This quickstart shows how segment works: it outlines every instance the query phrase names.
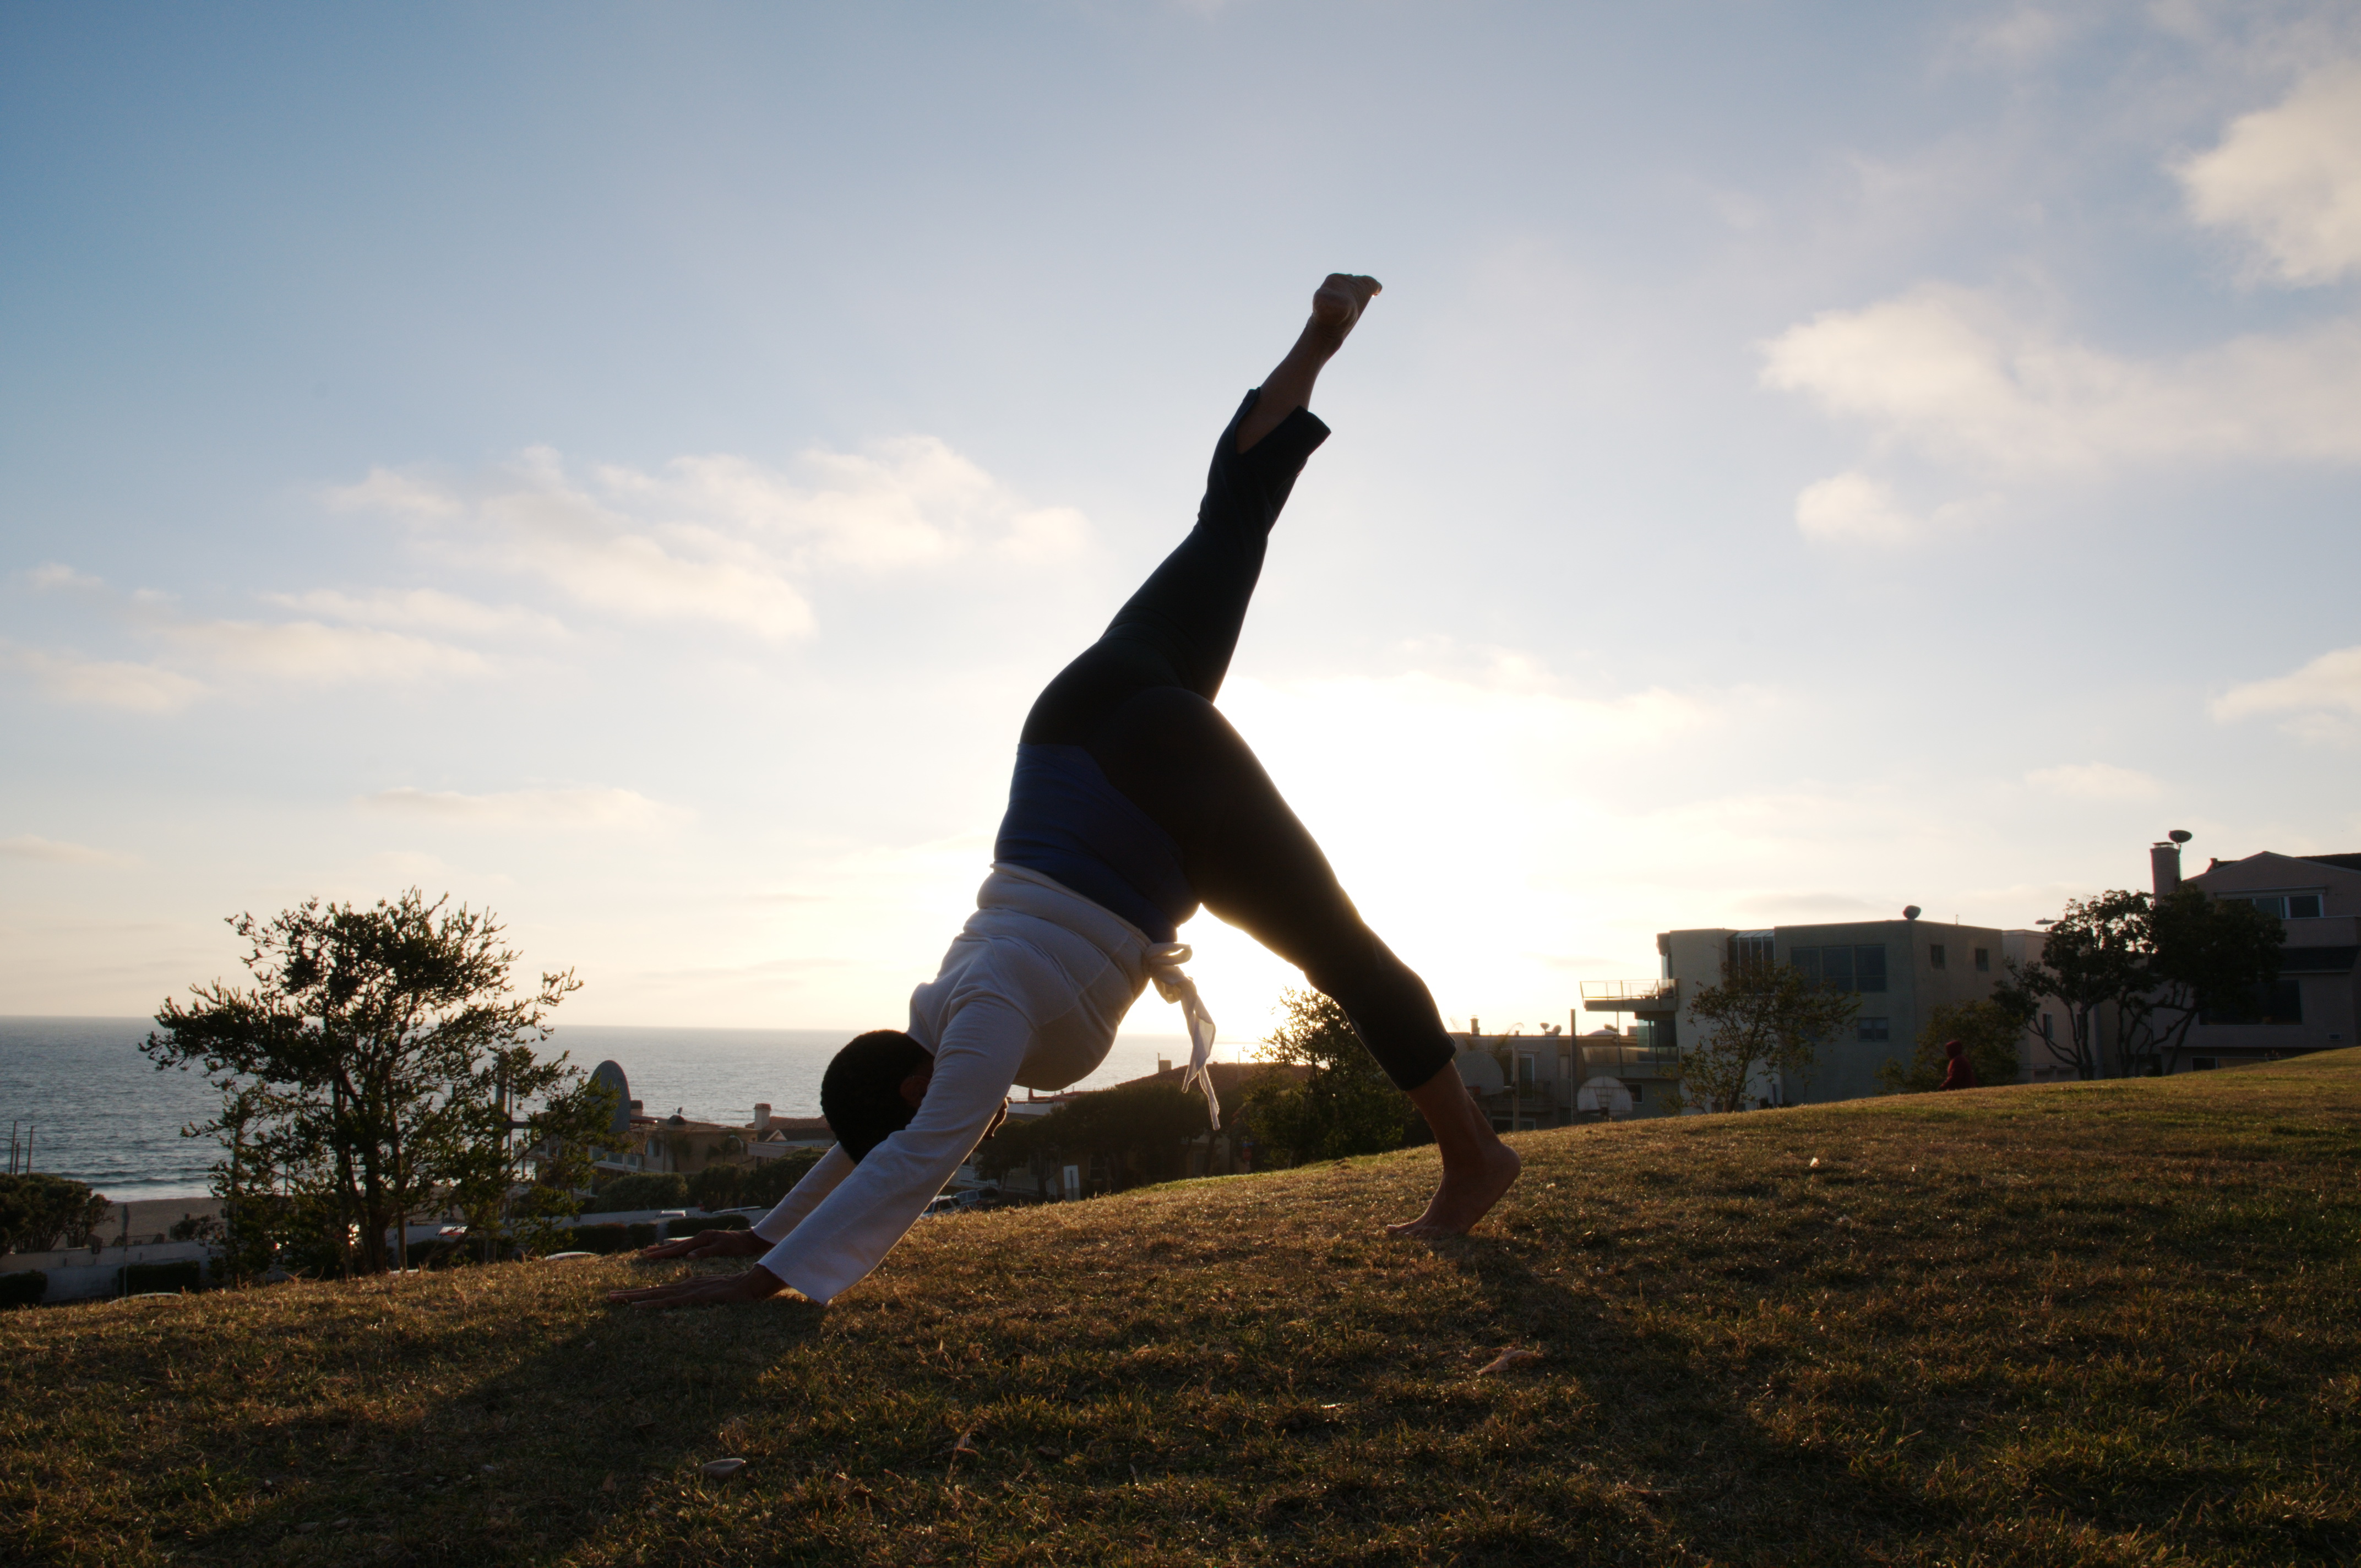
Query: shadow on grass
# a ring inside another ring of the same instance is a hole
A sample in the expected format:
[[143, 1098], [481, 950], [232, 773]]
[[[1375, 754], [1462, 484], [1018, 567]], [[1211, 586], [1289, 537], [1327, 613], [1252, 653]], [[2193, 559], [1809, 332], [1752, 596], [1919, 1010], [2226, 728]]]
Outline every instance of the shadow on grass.
[[[264, 1464], [264, 1502], [235, 1525], [187, 1538], [186, 1557], [232, 1563], [296, 1560], [308, 1563], [483, 1564], [560, 1559], [628, 1513], [645, 1510], [658, 1489], [676, 1497], [682, 1480], [703, 1481], [697, 1466], [730, 1454], [735, 1427], [759, 1401], [762, 1374], [783, 1354], [819, 1335], [825, 1310], [804, 1301], [777, 1301], [757, 1310], [701, 1309], [656, 1313], [612, 1307], [567, 1336], [489, 1371], [402, 1419], [335, 1418], [290, 1423], [247, 1456]], [[539, 1317], [557, 1315], [545, 1308], [517, 1325], [520, 1336], [531, 1336]], [[399, 1356], [382, 1376], [397, 1380], [404, 1374]], [[565, 1265], [493, 1265], [500, 1271]]]
[[1752, 1389], [1735, 1381], [1729, 1367], [1706, 1365], [1684, 1339], [1649, 1327], [1644, 1280], [1566, 1274], [1566, 1254], [1529, 1240], [1480, 1235], [1438, 1244], [1434, 1253], [1470, 1279], [1496, 1315], [1504, 1340], [1545, 1347], [1548, 1359], [1525, 1376], [1577, 1379], [1587, 1400], [1587, 1417], [1553, 1457], [1596, 1470], [1629, 1488], [1669, 1536], [1742, 1552], [1741, 1560], [1809, 1561], [1828, 1554], [1833, 1535], [1872, 1555], [1971, 1522], [1960, 1508], [1931, 1502], [1913, 1477], [1879, 1464], [1865, 1465], [1841, 1447], [1774, 1433], [1749, 1406]]

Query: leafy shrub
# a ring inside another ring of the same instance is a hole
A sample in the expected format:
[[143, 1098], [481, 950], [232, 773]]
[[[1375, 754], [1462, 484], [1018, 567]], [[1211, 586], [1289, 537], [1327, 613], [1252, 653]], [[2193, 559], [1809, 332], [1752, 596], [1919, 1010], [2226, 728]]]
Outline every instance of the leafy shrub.
[[22, 1306], [38, 1305], [46, 1294], [47, 1274], [39, 1270], [26, 1270], [0, 1274], [0, 1310]]
[[747, 1167], [735, 1164], [708, 1165], [688, 1179], [688, 1193], [697, 1206], [711, 1210], [738, 1206], [744, 1183], [751, 1172]]
[[824, 1157], [825, 1149], [795, 1149], [752, 1168], [739, 1187], [738, 1205], [767, 1208], [775, 1204]]
[[666, 1239], [678, 1239], [708, 1230], [736, 1230], [749, 1228], [751, 1222], [746, 1214], [724, 1213], [702, 1218], [683, 1218], [669, 1222], [666, 1226]]
[[170, 1262], [126, 1265], [123, 1269], [123, 1294], [129, 1295], [155, 1292], [194, 1291], [203, 1288], [202, 1266], [195, 1259]]
[[628, 1227], [615, 1223], [598, 1223], [574, 1227], [570, 1233], [570, 1246], [565, 1249], [588, 1252], [604, 1255], [622, 1252], [632, 1245]]
[[678, 1173], [633, 1173], [615, 1178], [598, 1191], [594, 1200], [598, 1212], [686, 1207], [690, 1199], [687, 1179]]
[[654, 1245], [662, 1238], [660, 1225], [653, 1222], [641, 1222], [631, 1223], [626, 1227], [629, 1246], [635, 1249]]
[[410, 1244], [408, 1250], [409, 1266], [414, 1269], [427, 1269], [446, 1267], [470, 1261], [480, 1254], [481, 1241], [467, 1237], [448, 1237], [420, 1240]]
[[0, 1175], [0, 1251], [38, 1252], [79, 1247], [89, 1242], [95, 1228], [104, 1220], [109, 1202], [83, 1182], [43, 1173]]

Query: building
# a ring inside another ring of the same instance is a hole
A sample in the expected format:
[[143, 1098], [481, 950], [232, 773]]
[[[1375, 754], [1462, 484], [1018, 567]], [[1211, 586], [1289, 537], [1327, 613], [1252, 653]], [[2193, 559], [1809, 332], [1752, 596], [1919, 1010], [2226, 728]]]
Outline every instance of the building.
[[1878, 1069], [1891, 1060], [1906, 1066], [1930, 1014], [1938, 1005], [1988, 998], [2005, 975], [2007, 963], [2038, 956], [2041, 933], [1926, 922], [1912, 908], [1902, 919], [1783, 926], [1759, 929], [1705, 928], [1661, 933], [1657, 939], [1662, 972], [1656, 980], [1585, 983], [1585, 1009], [1633, 1014], [1653, 1057], [1669, 1064], [1700, 1029], [1690, 1008], [1699, 989], [1720, 982], [1739, 964], [1791, 964], [1824, 985], [1857, 995], [1860, 1003], [1852, 1036], [1821, 1046], [1812, 1075], [1766, 1074], [1752, 1098], [1763, 1105], [1813, 1103], [1862, 1098], [1883, 1091]]
[[1580, 1034], [1581, 1010], [1571, 1014], [1567, 1031], [1550, 1025], [1538, 1034], [1484, 1034], [1478, 1019], [1470, 1019], [1470, 1031], [1452, 1034], [1455, 1069], [1498, 1132], [1531, 1130], [1595, 1121], [1664, 1114], [1673, 1102], [1665, 1089], [1676, 1073], [1677, 1058], [1660, 1050], [1646, 1022], [1621, 1030], [1610, 1025]]
[[[2202, 1014], [2165, 1070], [2202, 1069], [2349, 1047], [2361, 1038], [2361, 981], [2356, 974], [2356, 954], [2361, 954], [2361, 854], [2289, 856], [2265, 850], [2236, 861], [2212, 860], [2205, 872], [2186, 879], [2213, 898], [2248, 901], [2281, 920], [2284, 933], [2279, 979], [2243, 1007]], [[2163, 842], [2152, 848], [2157, 893], [2163, 894], [2180, 883], [2179, 843]]]

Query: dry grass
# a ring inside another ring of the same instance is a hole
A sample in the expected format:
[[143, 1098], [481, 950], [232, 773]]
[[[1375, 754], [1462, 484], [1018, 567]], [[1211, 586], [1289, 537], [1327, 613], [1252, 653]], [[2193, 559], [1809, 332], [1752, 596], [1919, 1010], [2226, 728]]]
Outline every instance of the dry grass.
[[[1528, 1178], [1481, 1234], [1437, 1248], [1387, 1242], [1376, 1228], [1422, 1198], [1433, 1152], [1152, 1190], [1078, 1206], [928, 1222], [874, 1278], [825, 1311], [802, 1304], [652, 1317], [608, 1310], [598, 1292], [631, 1273], [624, 1263], [505, 1266], [403, 1278], [20, 1312], [6, 1316], [0, 1558], [34, 1563], [2257, 1563], [2361, 1559], [2361, 1311], [2356, 1290], [2361, 1054], [2162, 1081], [2010, 1090], [1521, 1136]], [[697, 1469], [723, 1455], [749, 1461], [725, 1482]], [[1507, 1347], [1546, 1354], [1477, 1376]]]

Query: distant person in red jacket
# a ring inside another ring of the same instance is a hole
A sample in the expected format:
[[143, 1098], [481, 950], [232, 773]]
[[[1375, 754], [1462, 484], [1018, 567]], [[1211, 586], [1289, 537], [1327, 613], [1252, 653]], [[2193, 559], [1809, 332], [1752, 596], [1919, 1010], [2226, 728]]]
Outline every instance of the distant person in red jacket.
[[1944, 1078], [1938, 1088], [1945, 1091], [1977, 1088], [1977, 1080], [1961, 1040], [1954, 1039], [1945, 1043], [1943, 1048], [1948, 1060]]

